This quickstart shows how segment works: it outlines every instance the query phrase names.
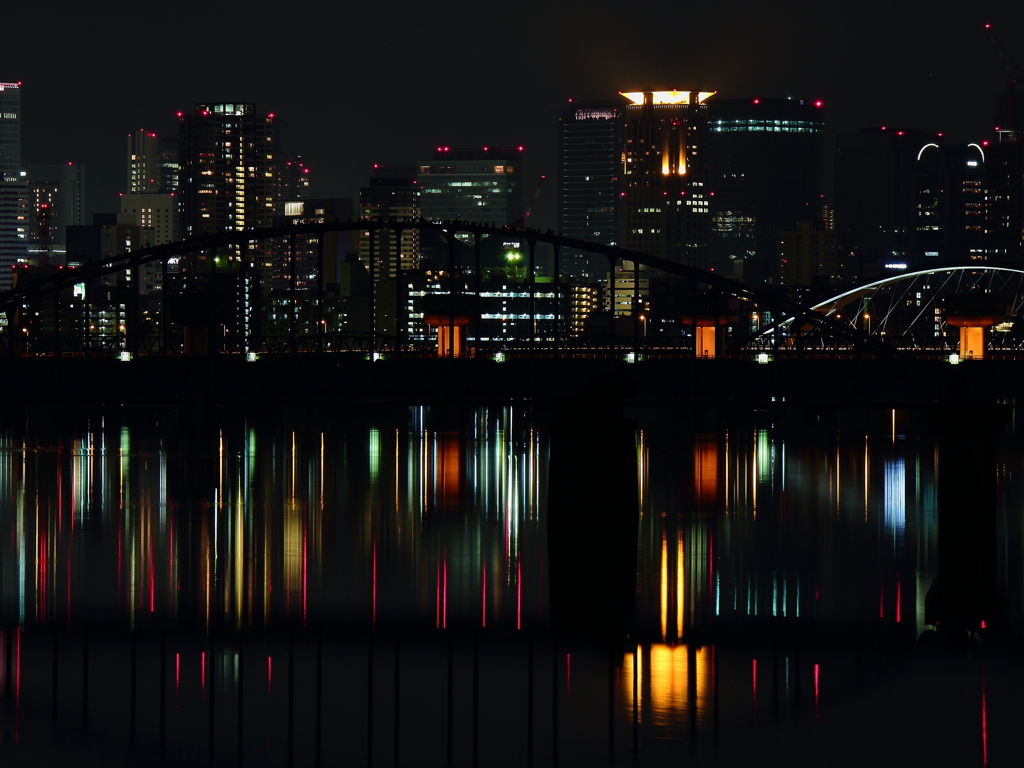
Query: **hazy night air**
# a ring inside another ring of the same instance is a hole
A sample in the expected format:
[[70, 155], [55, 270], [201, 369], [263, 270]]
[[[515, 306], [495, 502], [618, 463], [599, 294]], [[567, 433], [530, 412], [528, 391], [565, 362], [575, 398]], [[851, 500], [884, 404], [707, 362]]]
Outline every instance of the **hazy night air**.
[[[608, 98], [620, 91], [708, 84], [723, 97], [821, 98], [827, 106], [826, 158], [831, 154], [836, 134], [872, 125], [897, 124], [944, 132], [954, 143], [988, 137], [995, 98], [1002, 90], [1006, 76], [983, 27], [991, 22], [1009, 59], [1024, 60], [1019, 32], [1024, 26], [1024, 7], [1009, 2], [983, 11], [959, 4], [859, 2], [827, 8], [809, 1], [765, 4], [744, 0], [728, 5], [640, 1], [627, 7], [609, 0], [594, 0], [583, 13], [576, 4], [523, 1], [503, 10], [472, 2], [391, 5], [386, 15], [374, 6], [316, 5], [292, 17], [278, 4], [264, 1], [209, 4], [188, 0], [131, 7], [118, 3], [62, 4], [51, 15], [17, 4], [5, 10], [5, 28], [11, 31], [0, 54], [0, 77], [24, 82], [23, 163], [80, 162], [89, 169], [88, 213], [112, 210], [123, 185], [122, 148], [125, 134], [144, 128], [172, 134], [175, 112], [203, 100], [242, 99], [278, 114], [289, 126], [287, 140], [311, 167], [315, 196], [354, 197], [375, 163], [407, 164], [441, 144], [470, 147], [484, 140], [528, 147], [525, 187], [532, 191], [540, 174], [554, 174], [556, 113], [570, 99]], [[554, 226], [554, 194], [550, 187], [541, 197], [533, 216], [538, 227]]]

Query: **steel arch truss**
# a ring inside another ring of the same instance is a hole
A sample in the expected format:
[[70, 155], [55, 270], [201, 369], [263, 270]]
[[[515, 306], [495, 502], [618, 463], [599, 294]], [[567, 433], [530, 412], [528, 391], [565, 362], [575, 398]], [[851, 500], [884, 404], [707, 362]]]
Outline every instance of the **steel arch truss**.
[[[1024, 314], [1024, 270], [1009, 267], [974, 264], [939, 267], [911, 272], [879, 280], [837, 295], [815, 305], [812, 309], [848, 326], [853, 327], [900, 350], [939, 354], [956, 352], [960, 330], [946, 325], [942, 302], [951, 295], [990, 294], [1003, 298], [1007, 309], [1006, 321], [992, 329], [989, 348], [994, 351], [1017, 351], [1024, 347], [1024, 323], [1014, 322]], [[813, 346], [826, 346], [830, 341], [811, 333], [807, 342]], [[790, 321], [786, 330], [791, 335], [794, 331]]]

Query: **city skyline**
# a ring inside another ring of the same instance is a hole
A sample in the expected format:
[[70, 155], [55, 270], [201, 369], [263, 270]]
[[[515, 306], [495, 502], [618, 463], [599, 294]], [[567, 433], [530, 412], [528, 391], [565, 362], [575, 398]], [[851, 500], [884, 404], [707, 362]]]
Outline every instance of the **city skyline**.
[[[38, 21], [15, 9], [13, 25], [24, 30], [0, 58], [4, 79], [23, 82], [23, 163], [79, 162], [89, 167], [88, 214], [114, 209], [116, 194], [124, 190], [123, 136], [141, 128], [171, 135], [176, 112], [208, 99], [242, 99], [279, 114], [288, 125], [287, 142], [311, 167], [314, 196], [355, 197], [376, 164], [411, 163], [438, 145], [473, 146], [481, 140], [526, 146], [524, 189], [531, 191], [540, 175], [555, 176], [557, 112], [570, 99], [610, 98], [636, 88], [713, 87], [721, 97], [821, 98], [826, 104], [825, 158], [828, 165], [837, 135], [877, 124], [903, 125], [946, 134], [952, 143], [989, 137], [996, 98], [1005, 90], [1005, 73], [983, 25], [990, 22], [1008, 59], [1021, 61], [1021, 44], [1012, 32], [1024, 25], [1024, 11], [1007, 7], [986, 16], [970, 13], [958, 18], [910, 6], [888, 11], [879, 25], [881, 3], [859, 3], [859, 12], [822, 17], [809, 3], [795, 2], [769, 11], [741, 2], [728, 19], [704, 9], [687, 9], [685, 26], [703, 31], [683, 46], [671, 43], [673, 24], [655, 25], [641, 34], [619, 35], [616, 12], [597, 3], [585, 19], [576, 19], [570, 10], [528, 4], [518, 9], [527, 29], [505, 48], [493, 46], [488, 23], [499, 18], [486, 9], [413, 9], [389, 21], [389, 45], [374, 54], [372, 43], [356, 42], [334, 56], [336, 30], [373, 21], [364, 11], [325, 11], [288, 46], [275, 44], [265, 50], [207, 43], [224, 33], [248, 42], [271, 32], [270, 16], [257, 13], [239, 27], [232, 15], [201, 13], [189, 2], [172, 18], [160, 18], [156, 10], [103, 22], [106, 35], [126, 34], [149, 23], [148, 45], [157, 52], [146, 66], [126, 67], [120, 48], [89, 53], [100, 32], [100, 17], [71, 10], [52, 22], [60, 33], [68, 24], [67, 43], [43, 59], [29, 48]], [[542, 194], [532, 218], [540, 227], [554, 226], [555, 196], [552, 186]], [[630, 11], [638, 18], [673, 18], [669, 5], [652, 1]], [[427, 41], [470, 29], [442, 52]], [[363, 77], [360, 62], [372, 53], [377, 73]], [[202, 40], [184, 22], [204, 17]], [[204, 51], [203, 56], [161, 54], [185, 49]], [[67, 121], [76, 114], [90, 115], [70, 130]], [[468, 66], [473, 60], [490, 61], [489, 66]]]

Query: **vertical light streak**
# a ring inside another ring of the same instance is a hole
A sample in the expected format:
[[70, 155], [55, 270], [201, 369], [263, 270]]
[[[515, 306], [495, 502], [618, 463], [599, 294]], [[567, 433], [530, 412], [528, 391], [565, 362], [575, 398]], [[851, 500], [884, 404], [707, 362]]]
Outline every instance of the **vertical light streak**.
[[752, 699], [753, 711], [755, 719], [757, 714], [757, 661], [755, 657], [752, 661]]
[[983, 762], [983, 766], [987, 766], [987, 697], [984, 676], [982, 682], [981, 711], [981, 730], [982, 740]]
[[372, 624], [375, 628], [376, 620], [377, 598], [377, 563], [376, 542], [374, 538], [372, 542]]
[[676, 635], [677, 639], [683, 638], [685, 630], [684, 617], [684, 612], [685, 602], [684, 598], [685, 592], [685, 553], [683, 535], [682, 529], [678, 533], [676, 560], [676, 578], [677, 582], [676, 595]]
[[269, 654], [267, 660], [267, 690], [268, 694], [272, 693], [272, 658]]
[[819, 664], [814, 664], [814, 685], [815, 707], [815, 716], [816, 720], [820, 718], [819, 703]]
[[661, 556], [661, 561], [660, 568], [661, 572], [660, 585], [660, 617], [661, 639], [665, 640], [667, 635], [668, 589], [667, 535], [666, 531], [662, 529]]
[[897, 580], [896, 603], [896, 622], [901, 623], [901, 585], [898, 572], [897, 574]]
[[486, 560], [484, 559], [482, 563], [482, 567], [481, 571], [482, 575], [481, 593], [482, 603], [482, 627], [486, 629], [487, 603], [487, 579]]
[[180, 652], [175, 652], [175, 683], [176, 697], [178, 691], [180, 687]]
[[201, 654], [201, 688], [205, 690], [206, 676], [206, 655], [204, 650]]

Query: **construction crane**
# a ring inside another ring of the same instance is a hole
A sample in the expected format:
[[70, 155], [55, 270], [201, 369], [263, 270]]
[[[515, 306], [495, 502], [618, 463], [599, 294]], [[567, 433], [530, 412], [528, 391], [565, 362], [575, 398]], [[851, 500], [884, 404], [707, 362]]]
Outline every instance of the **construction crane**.
[[547, 176], [542, 175], [534, 193], [526, 209], [522, 218], [513, 223], [512, 227], [517, 229], [521, 228], [525, 228], [527, 222], [535, 204], [539, 198]]
[[994, 47], [997, 55], [1003, 65], [1006, 72], [1007, 104], [1007, 122], [1006, 129], [1014, 129], [1013, 118], [1014, 113], [1013, 104], [1018, 85], [1022, 83], [1020, 67], [1005, 55], [997, 40], [991, 24], [986, 23], [985, 28]]

